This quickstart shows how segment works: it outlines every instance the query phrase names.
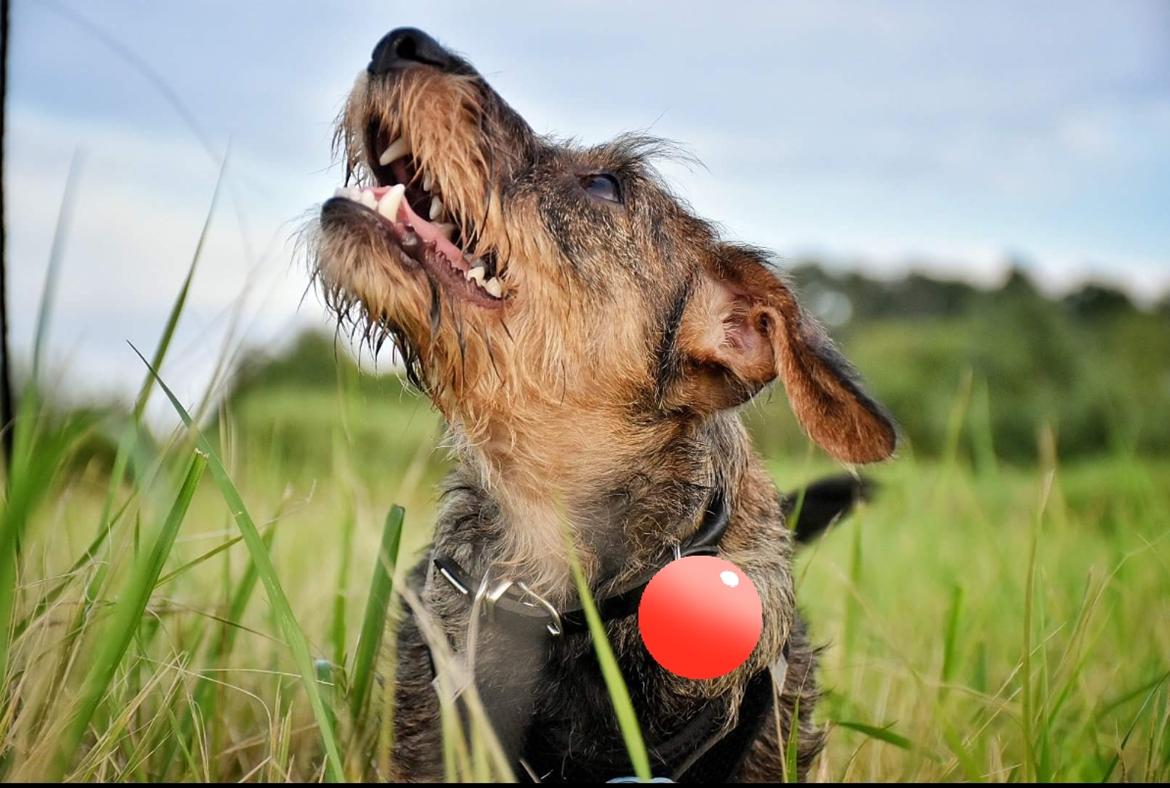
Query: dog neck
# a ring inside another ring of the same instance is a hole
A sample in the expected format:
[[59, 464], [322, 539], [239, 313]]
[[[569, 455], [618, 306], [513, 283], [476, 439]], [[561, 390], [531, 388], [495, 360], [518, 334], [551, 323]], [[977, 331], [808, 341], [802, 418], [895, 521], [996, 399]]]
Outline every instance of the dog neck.
[[697, 527], [714, 486], [722, 485], [733, 498], [748, 457], [748, 440], [737, 416], [724, 414], [701, 421], [662, 423], [636, 429], [625, 423], [619, 436], [604, 426], [616, 422], [607, 416], [593, 420], [579, 415], [561, 430], [542, 429], [541, 437], [510, 429], [505, 439], [473, 443], [457, 440], [465, 472], [469, 472], [495, 512], [497, 538], [487, 559], [498, 575], [523, 581], [544, 595], [563, 601], [574, 597], [570, 555], [574, 551], [591, 586], [600, 579], [620, 580], [645, 569], [669, 546], [678, 543]]

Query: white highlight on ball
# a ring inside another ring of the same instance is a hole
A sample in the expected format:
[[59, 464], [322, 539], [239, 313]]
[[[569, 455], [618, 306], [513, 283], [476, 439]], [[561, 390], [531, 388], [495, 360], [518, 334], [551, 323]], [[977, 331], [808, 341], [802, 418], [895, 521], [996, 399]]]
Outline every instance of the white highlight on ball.
[[739, 584], [739, 577], [733, 572], [729, 570], [725, 570], [720, 573], [720, 578], [723, 583], [730, 588], [736, 588]]

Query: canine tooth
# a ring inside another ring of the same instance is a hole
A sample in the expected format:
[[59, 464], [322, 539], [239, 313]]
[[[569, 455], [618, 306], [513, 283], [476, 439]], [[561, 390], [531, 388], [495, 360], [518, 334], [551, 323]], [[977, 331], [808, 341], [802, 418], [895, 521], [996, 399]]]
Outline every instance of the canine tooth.
[[437, 225], [437, 229], [441, 235], [443, 235], [448, 241], [452, 240], [456, 229], [456, 225], [449, 223], [445, 223]]
[[469, 281], [473, 281], [482, 286], [485, 274], [485, 268], [477, 266], [472, 268], [467, 272], [466, 277]]
[[424, 171], [423, 176], [423, 187], [424, 191], [430, 192], [434, 183], [432, 176], [429, 172]]
[[404, 195], [405, 187], [403, 184], [397, 184], [384, 194], [377, 207], [378, 213], [392, 221], [397, 221], [397, 217], [400, 205]]
[[502, 286], [498, 278], [493, 277], [485, 282], [483, 286], [488, 293], [494, 297], [499, 298], [502, 296]]
[[389, 165], [390, 163], [409, 154], [410, 150], [408, 144], [405, 139], [400, 137], [392, 142], [390, 146], [384, 150], [379, 159], [379, 164], [383, 166]]
[[377, 208], [377, 200], [371, 191], [367, 190], [361, 190], [358, 201], [364, 206], [373, 210]]
[[439, 197], [433, 197], [430, 205], [429, 214], [429, 219], [433, 221], [440, 217], [443, 212], [443, 205]]

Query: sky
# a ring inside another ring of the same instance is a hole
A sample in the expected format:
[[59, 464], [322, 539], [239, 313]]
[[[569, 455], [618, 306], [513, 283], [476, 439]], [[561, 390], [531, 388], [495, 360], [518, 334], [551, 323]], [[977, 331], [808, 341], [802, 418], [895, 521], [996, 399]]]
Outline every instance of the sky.
[[911, 268], [991, 284], [999, 280], [1009, 260], [1021, 260], [1041, 285], [1057, 293], [1089, 278], [1110, 282], [1149, 302], [1170, 289], [1170, 2], [854, 2], [637, 3], [453, 3], [118, 0], [13, 0], [5, 170], [12, 338], [16, 350], [30, 347], [70, 162], [79, 155], [69, 233], [64, 237], [48, 350], [52, 374], [65, 396], [130, 396], [144, 370], [126, 343], [152, 349], [197, 246], [225, 154], [225, 180], [165, 376], [189, 402], [201, 394], [225, 345], [277, 348], [305, 327], [329, 327], [294, 250], [296, 232], [343, 178], [329, 150], [332, 122], [377, 39], [397, 25], [417, 25], [469, 59], [536, 130], [593, 144], [633, 129], [679, 141], [703, 166], [664, 165], [665, 175], [701, 216], [718, 221], [728, 238], [771, 248], [784, 260], [817, 254], [836, 265], [892, 277]]

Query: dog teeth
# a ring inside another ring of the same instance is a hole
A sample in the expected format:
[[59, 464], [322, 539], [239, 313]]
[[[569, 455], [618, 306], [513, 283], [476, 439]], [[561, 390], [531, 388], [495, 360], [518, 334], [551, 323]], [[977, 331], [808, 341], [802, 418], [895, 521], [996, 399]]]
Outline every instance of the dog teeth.
[[358, 201], [364, 206], [372, 210], [377, 209], [378, 202], [371, 191], [367, 190], [361, 190]]
[[483, 284], [485, 273], [485, 269], [481, 266], [477, 266], [468, 270], [466, 274], [466, 279], [480, 285]]
[[397, 221], [399, 208], [405, 192], [405, 186], [402, 184], [397, 184], [384, 194], [382, 198], [378, 203], [377, 208], [378, 213], [393, 222]]
[[434, 184], [434, 180], [430, 173], [424, 171], [423, 176], [423, 187], [424, 191], [429, 192], [431, 191]]
[[433, 197], [429, 209], [429, 219], [433, 221], [439, 218], [443, 212], [443, 205], [439, 197]]
[[491, 295], [496, 298], [500, 298], [502, 295], [502, 286], [498, 278], [493, 277], [483, 284], [483, 288]]
[[449, 241], [453, 239], [456, 226], [450, 223], [445, 223], [437, 225], [438, 232]]
[[392, 142], [388, 148], [384, 150], [379, 159], [379, 164], [385, 166], [400, 158], [404, 157], [410, 153], [410, 149], [405, 139], [400, 137]]

